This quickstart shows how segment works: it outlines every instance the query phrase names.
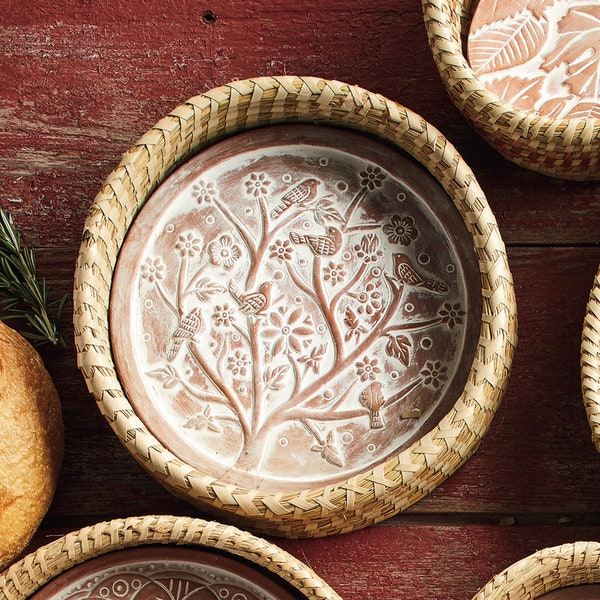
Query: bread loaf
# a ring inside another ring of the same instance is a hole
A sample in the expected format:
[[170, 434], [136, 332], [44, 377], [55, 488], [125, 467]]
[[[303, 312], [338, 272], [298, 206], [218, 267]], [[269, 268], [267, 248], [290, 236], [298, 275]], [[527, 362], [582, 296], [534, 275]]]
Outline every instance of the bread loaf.
[[0, 321], [0, 569], [7, 567], [24, 549], [39, 526], [51, 503], [57, 483], [64, 447], [64, 436], [60, 402], [52, 380], [36, 350], [17, 332]]

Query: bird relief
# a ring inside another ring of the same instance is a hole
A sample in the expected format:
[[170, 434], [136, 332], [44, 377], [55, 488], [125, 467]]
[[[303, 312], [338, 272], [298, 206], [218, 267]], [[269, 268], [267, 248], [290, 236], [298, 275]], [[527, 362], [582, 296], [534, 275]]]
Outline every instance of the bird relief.
[[206, 169], [181, 191], [183, 208], [167, 209], [155, 225], [157, 233], [146, 245], [134, 278], [141, 311], [137, 317], [145, 346], [142, 360], [149, 397], [183, 442], [181, 457], [204, 470], [211, 464], [219, 474], [235, 473], [239, 481], [277, 490], [291, 477], [323, 482], [356, 471], [387, 456], [412, 439], [420, 423], [430, 417], [455, 376], [455, 361], [464, 341], [465, 302], [460, 263], [440, 224], [403, 183], [376, 164], [333, 149], [310, 147], [299, 152], [284, 150], [234, 160], [219, 169]]

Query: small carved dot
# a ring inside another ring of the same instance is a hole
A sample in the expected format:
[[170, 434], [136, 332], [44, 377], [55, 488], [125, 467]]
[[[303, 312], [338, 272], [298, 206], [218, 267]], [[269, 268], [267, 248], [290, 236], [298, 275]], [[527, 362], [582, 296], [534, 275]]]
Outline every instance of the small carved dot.
[[354, 439], [354, 437], [352, 433], [348, 431], [342, 433], [341, 438], [342, 443], [347, 445], [351, 443]]
[[425, 253], [421, 253], [418, 257], [418, 261], [421, 265], [425, 265], [429, 264], [430, 260], [430, 256], [429, 255]]
[[282, 181], [286, 183], [290, 183], [292, 180], [292, 175], [287, 173], [282, 176]]
[[456, 269], [455, 265], [451, 264], [448, 264], [446, 268], [446, 271], [449, 273], [454, 273]]
[[287, 438], [283, 437], [279, 439], [279, 445], [282, 447], [287, 447], [289, 442]]
[[404, 192], [399, 192], [396, 197], [399, 202], [403, 202], [405, 201], [407, 196], [406, 195]]
[[410, 312], [414, 311], [415, 307], [412, 303], [407, 303], [405, 306], [405, 311], [410, 313]]
[[424, 337], [420, 342], [420, 345], [422, 349], [427, 350], [431, 349], [433, 345], [433, 343], [432, 339], [428, 337]]
[[368, 444], [366, 448], [367, 452], [372, 453], [373, 453], [377, 450], [376, 445], [371, 443], [372, 444]]

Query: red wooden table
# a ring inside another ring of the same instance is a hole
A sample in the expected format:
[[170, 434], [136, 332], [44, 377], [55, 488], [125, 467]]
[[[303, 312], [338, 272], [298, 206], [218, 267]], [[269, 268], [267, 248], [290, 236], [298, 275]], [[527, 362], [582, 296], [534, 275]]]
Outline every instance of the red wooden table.
[[[579, 343], [588, 293], [600, 260], [600, 185], [556, 180], [514, 166], [488, 147], [469, 127], [447, 97], [430, 54], [418, 0], [330, 1], [235, 1], [162, 0], [124, 3], [116, 0], [3, 0], [0, 12], [0, 207], [11, 211], [27, 243], [37, 248], [39, 268], [57, 295], [71, 290], [75, 262], [86, 212], [107, 174], [118, 164], [121, 153], [162, 117], [185, 99], [232, 80], [260, 75], [301, 74], [340, 80], [378, 92], [413, 109], [441, 130], [458, 148], [482, 185], [506, 243], [517, 294], [520, 339], [507, 394], [479, 451], [465, 466], [421, 502], [383, 524], [334, 538], [275, 542], [311, 566], [346, 600], [385, 598], [468, 600], [497, 572], [540, 548], [577, 540], [600, 539], [600, 457], [592, 444], [580, 392]], [[73, 342], [64, 350], [46, 348], [41, 351], [63, 402], [67, 450], [55, 499], [31, 549], [67, 531], [105, 519], [153, 513], [203, 515], [182, 501], [175, 499], [140, 468], [120, 444], [96, 408], [77, 368]], [[67, 335], [72, 339], [68, 314]]]

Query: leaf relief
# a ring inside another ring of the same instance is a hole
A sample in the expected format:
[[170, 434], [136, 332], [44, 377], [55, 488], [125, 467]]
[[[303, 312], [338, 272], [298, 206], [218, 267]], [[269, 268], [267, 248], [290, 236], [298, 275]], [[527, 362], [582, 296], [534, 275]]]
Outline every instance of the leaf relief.
[[479, 75], [509, 68], [526, 63], [537, 55], [541, 50], [546, 38], [548, 26], [547, 18], [536, 18], [529, 9], [525, 9], [514, 16], [483, 26], [469, 36], [468, 54], [470, 64], [475, 73]]
[[573, 94], [582, 98], [598, 98], [600, 90], [600, 6], [590, 3], [586, 6], [572, 7], [558, 23], [558, 40], [553, 50], [547, 54], [542, 69], [549, 72], [561, 64], [568, 65], [565, 84]]

